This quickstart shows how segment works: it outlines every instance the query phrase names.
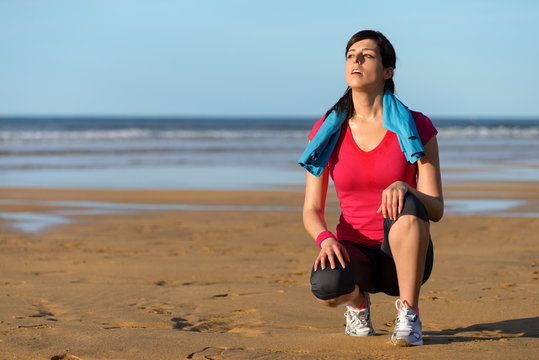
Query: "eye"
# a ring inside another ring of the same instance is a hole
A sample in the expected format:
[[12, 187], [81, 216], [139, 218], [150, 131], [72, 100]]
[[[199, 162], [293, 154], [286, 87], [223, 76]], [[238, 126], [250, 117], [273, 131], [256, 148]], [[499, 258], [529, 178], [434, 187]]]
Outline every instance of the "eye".
[[348, 54], [347, 57], [349, 59], [353, 58], [354, 56], [354, 54]]
[[365, 57], [368, 58], [374, 58], [374, 55], [367, 53], [362, 55]]

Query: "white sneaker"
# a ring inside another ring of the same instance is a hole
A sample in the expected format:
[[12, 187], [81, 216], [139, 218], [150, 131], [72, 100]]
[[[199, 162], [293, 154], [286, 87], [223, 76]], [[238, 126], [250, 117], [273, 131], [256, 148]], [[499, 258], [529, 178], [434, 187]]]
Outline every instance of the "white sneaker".
[[363, 309], [359, 310], [353, 309], [347, 306], [347, 311], [343, 314], [346, 318], [346, 323], [345, 334], [351, 336], [373, 336], [375, 332], [372, 325], [370, 317], [370, 301], [369, 296], [366, 292], [365, 294], [367, 301], [367, 307]]
[[394, 304], [399, 312], [395, 322], [395, 327], [391, 338], [392, 344], [400, 346], [414, 346], [423, 345], [422, 332], [422, 327], [420, 317], [411, 309], [405, 306], [403, 302], [398, 298]]

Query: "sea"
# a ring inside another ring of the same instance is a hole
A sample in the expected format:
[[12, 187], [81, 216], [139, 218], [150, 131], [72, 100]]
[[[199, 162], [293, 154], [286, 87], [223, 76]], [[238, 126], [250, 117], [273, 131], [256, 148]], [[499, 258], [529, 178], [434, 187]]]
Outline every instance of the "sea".
[[[300, 190], [304, 189], [305, 171], [296, 163], [307, 143], [307, 136], [317, 118], [235, 118], [47, 117], [32, 118], [14, 117], [0, 117], [0, 188], [128, 189], [133, 189]], [[539, 121], [516, 119], [431, 119], [439, 132], [438, 137], [443, 183], [507, 181], [539, 182]], [[19, 230], [36, 233], [50, 226], [72, 222], [72, 215], [123, 213], [163, 210], [274, 211], [301, 211], [300, 207], [282, 207], [224, 205], [156, 204], [129, 204], [80, 201], [60, 202], [0, 199], [0, 205], [32, 202], [36, 204], [59, 206], [58, 210], [46, 213], [0, 211], [0, 218]], [[445, 199], [446, 214], [474, 214], [498, 216], [539, 217], [539, 209], [522, 211], [517, 209], [528, 202], [520, 199], [487, 199], [468, 196], [464, 199]], [[326, 211], [341, 211], [336, 207]]]
[[[307, 135], [318, 118], [247, 118], [97, 117], [0, 117], [0, 187], [158, 189], [227, 189], [294, 190], [303, 188], [306, 172], [296, 164], [307, 143]], [[443, 183], [465, 181], [539, 181], [539, 119], [433, 119], [433, 123], [439, 131], [438, 137]]]

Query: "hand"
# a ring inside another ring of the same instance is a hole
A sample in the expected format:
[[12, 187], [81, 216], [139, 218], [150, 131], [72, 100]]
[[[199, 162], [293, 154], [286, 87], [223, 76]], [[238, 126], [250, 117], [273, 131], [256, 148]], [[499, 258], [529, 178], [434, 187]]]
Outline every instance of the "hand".
[[398, 213], [402, 212], [404, 200], [404, 196], [409, 189], [409, 185], [405, 182], [401, 181], [396, 181], [388, 187], [382, 192], [382, 201], [377, 213], [382, 213], [385, 219], [388, 217], [392, 220], [396, 220]]
[[350, 257], [343, 245], [338, 242], [333, 238], [331, 237], [324, 240], [321, 244], [322, 247], [319, 254], [316, 259], [314, 265], [315, 272], [320, 264], [322, 270], [326, 269], [326, 259], [329, 260], [330, 265], [331, 269], [335, 269], [335, 255], [344, 269], [345, 267], [345, 260], [350, 263]]

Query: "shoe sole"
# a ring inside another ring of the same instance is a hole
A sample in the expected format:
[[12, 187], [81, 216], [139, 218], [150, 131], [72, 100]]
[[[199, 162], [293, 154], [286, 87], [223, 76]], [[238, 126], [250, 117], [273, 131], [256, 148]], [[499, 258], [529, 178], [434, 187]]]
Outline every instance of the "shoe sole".
[[348, 336], [358, 337], [362, 337], [373, 336], [376, 334], [374, 332], [370, 332], [364, 335], [360, 335], [354, 334], [347, 332], [344, 333]]
[[396, 338], [398, 339], [392, 340], [392, 342], [394, 345], [402, 347], [419, 346], [423, 345], [423, 340], [421, 339], [415, 342], [410, 342], [403, 338]]

